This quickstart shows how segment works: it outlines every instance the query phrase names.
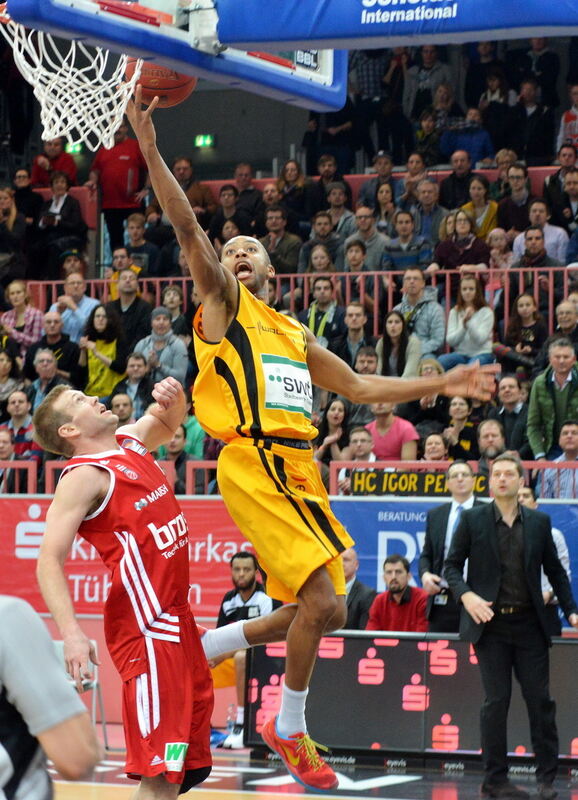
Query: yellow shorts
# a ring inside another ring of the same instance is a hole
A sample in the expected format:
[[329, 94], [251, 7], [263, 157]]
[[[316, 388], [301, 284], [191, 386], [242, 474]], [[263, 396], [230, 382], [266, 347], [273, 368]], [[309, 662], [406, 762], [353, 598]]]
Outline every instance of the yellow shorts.
[[267, 575], [267, 592], [271, 597], [286, 602], [294, 602], [302, 586], [315, 570], [325, 564], [338, 595], [345, 595], [345, 582], [340, 552], [353, 545], [353, 540], [331, 510], [328, 497], [310, 450], [301, 450], [273, 443], [270, 449], [254, 445], [252, 440], [235, 439], [224, 448], [219, 457], [217, 473], [218, 485], [229, 513], [240, 530], [254, 546], [257, 556]]
[[227, 687], [236, 686], [236, 676], [234, 658], [230, 658], [226, 659], [213, 668], [211, 668], [211, 673], [214, 689], [218, 689]]

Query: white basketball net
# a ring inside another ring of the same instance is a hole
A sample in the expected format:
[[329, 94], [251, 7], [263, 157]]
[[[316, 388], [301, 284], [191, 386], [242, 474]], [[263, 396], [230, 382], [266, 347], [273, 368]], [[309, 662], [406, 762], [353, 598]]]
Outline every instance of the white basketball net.
[[[0, 31], [12, 47], [16, 66], [22, 75], [32, 86], [41, 107], [41, 119], [44, 141], [65, 135], [71, 144], [83, 142], [93, 152], [100, 147], [111, 148], [114, 144], [114, 133], [121, 124], [127, 103], [140, 76], [142, 61], [137, 60], [132, 78], [128, 79], [124, 75], [128, 56], [114, 54], [100, 47], [89, 47], [79, 41], [66, 41], [59, 39], [57, 43], [49, 33], [27, 29], [9, 18], [4, 6], [0, 6]], [[119, 62], [114, 66], [115, 58]]]

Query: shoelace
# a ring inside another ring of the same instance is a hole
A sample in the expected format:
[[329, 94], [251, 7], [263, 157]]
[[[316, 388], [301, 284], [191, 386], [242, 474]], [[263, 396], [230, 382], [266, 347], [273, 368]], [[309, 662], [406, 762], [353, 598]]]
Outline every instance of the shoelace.
[[310, 767], [316, 771], [318, 771], [324, 767], [325, 763], [317, 751], [318, 748], [328, 753], [329, 748], [314, 741], [308, 734], [305, 734], [297, 740], [297, 744], [296, 751], [298, 755], [303, 750], [306, 759]]

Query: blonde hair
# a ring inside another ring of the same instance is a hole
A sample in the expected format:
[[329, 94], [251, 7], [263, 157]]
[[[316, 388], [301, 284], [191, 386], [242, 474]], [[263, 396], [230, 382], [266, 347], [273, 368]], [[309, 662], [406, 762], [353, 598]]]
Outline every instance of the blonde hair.
[[52, 389], [37, 409], [33, 415], [34, 439], [44, 450], [69, 457], [73, 456], [73, 450], [69, 442], [61, 437], [58, 432], [60, 427], [71, 420], [70, 414], [55, 409], [55, 405], [64, 393], [70, 390], [70, 386], [61, 384]]
[[423, 367], [427, 365], [429, 366], [433, 366], [437, 373], [440, 375], [444, 374], [445, 370], [441, 364], [437, 359], [433, 358], [425, 358], [420, 360], [418, 367], [418, 375], [421, 376]]
[[0, 186], [0, 193], [3, 192], [10, 196], [12, 203], [10, 211], [8, 216], [5, 221], [6, 227], [11, 232], [18, 212], [14, 200], [14, 190], [9, 186], [3, 185], [5, 186]]

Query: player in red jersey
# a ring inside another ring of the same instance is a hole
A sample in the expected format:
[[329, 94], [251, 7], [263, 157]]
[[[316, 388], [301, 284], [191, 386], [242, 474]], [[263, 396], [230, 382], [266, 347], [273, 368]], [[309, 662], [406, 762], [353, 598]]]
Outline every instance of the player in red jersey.
[[77, 622], [63, 566], [77, 532], [94, 546], [111, 573], [111, 589], [105, 608], [105, 636], [111, 657], [123, 681], [123, 719], [127, 748], [126, 774], [140, 780], [137, 800], [170, 800], [208, 777], [211, 767], [209, 740], [213, 693], [208, 666], [187, 600], [189, 584], [188, 530], [186, 520], [164, 475], [149, 452], [171, 439], [185, 413], [185, 395], [179, 383], [171, 376], [157, 384], [152, 392], [157, 405], [136, 423], [116, 429], [118, 418], [95, 398], [61, 385], [51, 391], [34, 415], [36, 438], [45, 449], [71, 457], [63, 472], [48, 512], [37, 572], [42, 594], [63, 638], [66, 667], [80, 690], [83, 678], [89, 674], [88, 661], [97, 662], [90, 642]]

